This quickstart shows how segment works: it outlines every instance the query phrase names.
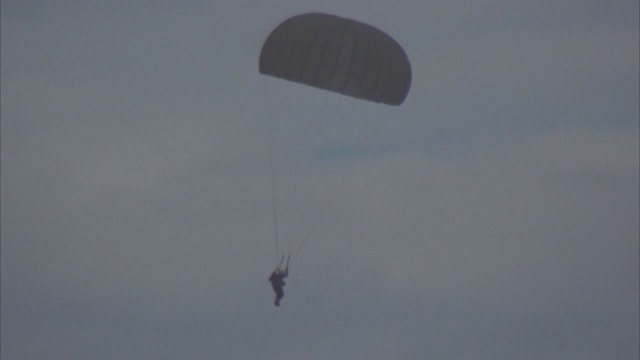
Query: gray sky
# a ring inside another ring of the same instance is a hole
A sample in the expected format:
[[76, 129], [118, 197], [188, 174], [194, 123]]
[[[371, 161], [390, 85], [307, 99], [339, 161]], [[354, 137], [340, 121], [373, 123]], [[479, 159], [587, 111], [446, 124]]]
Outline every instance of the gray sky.
[[[637, 1], [333, 1], [219, 1], [175, 2], [2, 1], [1, 13], [1, 152], [2, 156], [1, 359], [412, 359], [638, 359], [639, 313], [639, 30]], [[394, 37], [405, 48], [413, 68], [412, 88], [403, 106], [390, 107], [351, 99], [259, 75], [257, 66], [260, 48], [270, 31], [287, 17], [310, 11], [326, 12], [370, 23]], [[282, 307], [273, 307], [273, 293], [266, 280], [275, 263], [271, 169], [276, 180], [281, 250], [292, 251], [311, 232], [291, 271]], [[274, 128], [275, 167], [270, 167], [270, 128]]]

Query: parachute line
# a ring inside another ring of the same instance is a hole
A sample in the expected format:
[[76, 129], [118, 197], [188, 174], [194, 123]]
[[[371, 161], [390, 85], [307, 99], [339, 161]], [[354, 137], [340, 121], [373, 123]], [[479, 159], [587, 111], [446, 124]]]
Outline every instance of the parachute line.
[[270, 137], [269, 148], [270, 146], [270, 175], [271, 179], [272, 211], [272, 217], [274, 232], [274, 237], [276, 257], [276, 264], [278, 263], [279, 253], [279, 243], [278, 220], [278, 208], [277, 204], [278, 198], [278, 189], [276, 184], [275, 163], [274, 136], [273, 119], [269, 125]]

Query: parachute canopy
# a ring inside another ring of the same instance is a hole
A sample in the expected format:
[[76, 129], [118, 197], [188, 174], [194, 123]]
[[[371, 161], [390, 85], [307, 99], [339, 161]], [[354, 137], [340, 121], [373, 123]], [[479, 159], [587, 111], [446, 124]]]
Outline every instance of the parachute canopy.
[[308, 13], [289, 18], [276, 27], [268, 37], [262, 47], [259, 64], [260, 73], [291, 81], [308, 85], [361, 99], [392, 105], [400, 105], [408, 93], [411, 83], [411, 68], [407, 55], [396, 41], [380, 30], [364, 23], [332, 15], [317, 13]]

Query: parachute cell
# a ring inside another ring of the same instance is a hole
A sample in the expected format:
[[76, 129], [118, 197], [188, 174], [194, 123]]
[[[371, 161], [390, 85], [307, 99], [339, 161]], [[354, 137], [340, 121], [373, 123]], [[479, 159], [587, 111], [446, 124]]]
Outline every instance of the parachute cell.
[[308, 85], [365, 100], [392, 105], [400, 105], [408, 93], [411, 83], [411, 68], [407, 55], [396, 41], [380, 30], [364, 23], [332, 15], [316, 13], [309, 13], [292, 17], [286, 20], [273, 30], [262, 47], [259, 64], [260, 73], [291, 81]]

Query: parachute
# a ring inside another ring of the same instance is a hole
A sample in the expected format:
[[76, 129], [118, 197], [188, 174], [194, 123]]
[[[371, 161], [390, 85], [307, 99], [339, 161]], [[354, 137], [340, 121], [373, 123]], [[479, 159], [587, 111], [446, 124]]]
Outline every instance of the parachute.
[[[378, 121], [366, 116], [359, 108], [369, 108], [376, 103], [396, 106], [403, 103], [411, 87], [411, 67], [406, 53], [396, 41], [381, 30], [361, 22], [328, 14], [308, 13], [289, 18], [278, 25], [269, 35], [262, 46], [259, 61], [259, 72], [265, 75], [344, 95], [330, 99], [328, 105], [320, 104], [299, 92], [294, 94], [295, 99], [283, 99], [284, 94], [272, 90], [279, 87], [270, 85], [269, 90], [264, 92], [267, 105], [265, 115], [270, 121], [270, 159], [272, 207], [276, 256], [276, 266], [288, 252], [292, 263], [322, 221], [335, 199], [351, 168], [336, 166], [345, 154], [358, 153], [354, 148], [365, 148], [358, 139], [366, 141]], [[331, 159], [332, 166], [322, 168], [322, 172], [309, 173], [309, 169], [320, 170], [320, 160]], [[384, 111], [374, 110], [377, 117], [392, 111], [393, 107], [385, 107]], [[329, 94], [325, 91], [309, 92], [322, 98]], [[346, 108], [357, 117], [349, 117], [340, 112]], [[308, 171], [303, 174], [299, 171], [304, 168]], [[312, 146], [316, 151], [306, 151]], [[278, 114], [268, 114], [273, 110]]]
[[391, 37], [375, 27], [356, 21], [332, 15], [317, 13], [309, 13], [292, 17], [284, 21], [272, 31], [262, 47], [259, 64], [260, 73], [369, 101], [393, 105], [401, 105], [409, 91], [411, 83], [411, 68], [407, 55], [399, 44]]

